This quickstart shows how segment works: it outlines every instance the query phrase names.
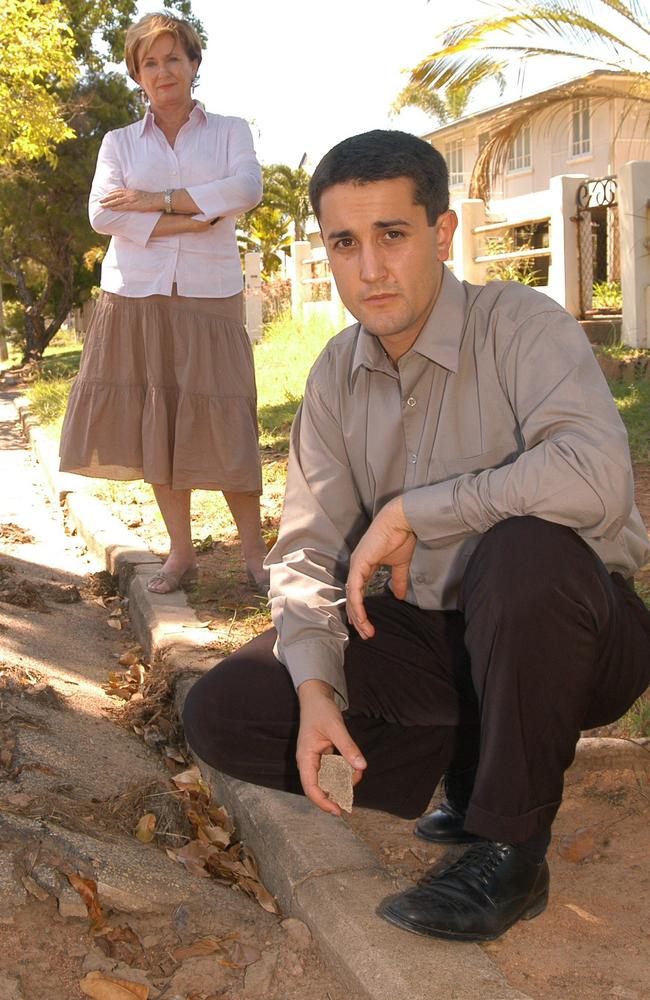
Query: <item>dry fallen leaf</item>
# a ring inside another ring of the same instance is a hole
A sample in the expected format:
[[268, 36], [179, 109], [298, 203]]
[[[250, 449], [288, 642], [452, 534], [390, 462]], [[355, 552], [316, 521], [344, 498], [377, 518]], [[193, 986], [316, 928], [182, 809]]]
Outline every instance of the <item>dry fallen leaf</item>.
[[178, 850], [174, 854], [174, 859], [184, 865], [188, 871], [200, 877], [210, 877], [210, 873], [205, 869], [205, 863], [217, 849], [198, 840], [194, 840]]
[[277, 902], [268, 890], [258, 881], [246, 878], [242, 878], [237, 880], [236, 884], [252, 897], [269, 913], [276, 914], [280, 912]]
[[222, 945], [220, 940], [210, 937], [204, 937], [186, 946], [180, 946], [172, 950], [172, 955], [176, 961], [181, 962], [187, 959], [195, 957], [203, 957], [211, 954], [221, 949]]
[[595, 924], [602, 924], [603, 920], [583, 909], [577, 905], [572, 903], [564, 903], [565, 907], [574, 912], [579, 917], [587, 922]]
[[198, 838], [207, 843], [213, 844], [220, 847], [227, 847], [230, 843], [231, 839], [231, 835], [222, 828], [208, 824], [198, 827]]
[[256, 962], [260, 959], [262, 954], [261, 950], [254, 946], [243, 943], [237, 940], [233, 940], [227, 944], [225, 949], [232, 968], [243, 968]]
[[113, 978], [105, 975], [98, 971], [91, 971], [79, 984], [80, 988], [85, 995], [95, 1000], [149, 1000], [149, 989], [146, 985]]
[[100, 931], [96, 939], [98, 944], [105, 942], [105, 946], [108, 956], [130, 965], [139, 964], [144, 955], [142, 944], [137, 934], [128, 926], [121, 927], [107, 927]]
[[141, 817], [136, 826], [135, 835], [137, 839], [143, 843], [151, 843], [154, 839], [157, 820], [156, 814], [151, 813], [146, 813]]
[[122, 623], [120, 619], [116, 617], [112, 617], [107, 620], [108, 626], [115, 630], [122, 630]]
[[209, 789], [204, 780], [200, 772], [198, 767], [194, 766], [189, 769], [178, 774], [172, 777], [172, 780], [181, 791], [195, 792], [199, 792], [209, 796]]
[[121, 666], [131, 666], [137, 663], [141, 658], [143, 651], [142, 646], [138, 645], [135, 645], [123, 652], [119, 657], [118, 661]]
[[85, 878], [74, 874], [67, 874], [67, 878], [72, 886], [82, 898], [86, 906], [90, 918], [94, 927], [102, 927], [105, 923], [105, 918], [98, 898], [97, 889], [97, 885], [94, 880]]

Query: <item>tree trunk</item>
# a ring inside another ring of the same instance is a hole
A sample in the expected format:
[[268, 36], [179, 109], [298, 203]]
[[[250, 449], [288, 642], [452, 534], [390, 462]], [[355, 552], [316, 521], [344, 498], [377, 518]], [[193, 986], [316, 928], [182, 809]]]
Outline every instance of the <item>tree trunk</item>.
[[2, 285], [0, 280], [0, 362], [8, 361], [8, 352], [6, 340], [4, 333], [4, 312], [2, 290]]

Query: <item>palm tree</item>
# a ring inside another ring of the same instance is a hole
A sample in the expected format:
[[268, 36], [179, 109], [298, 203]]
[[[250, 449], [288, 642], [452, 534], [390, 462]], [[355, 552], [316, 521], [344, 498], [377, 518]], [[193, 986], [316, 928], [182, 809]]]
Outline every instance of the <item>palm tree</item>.
[[[391, 106], [390, 114], [394, 117], [405, 107], [414, 107], [418, 108], [443, 125], [461, 118], [464, 114], [476, 84], [458, 84], [439, 93], [421, 84], [411, 80], [401, 91]], [[505, 77], [501, 74], [497, 74], [497, 81], [502, 93], [505, 86]]]
[[493, 3], [493, 13], [452, 27], [445, 34], [442, 47], [427, 56], [411, 72], [411, 85], [433, 92], [442, 88], [449, 94], [458, 88], [471, 88], [502, 73], [517, 60], [521, 63], [544, 57], [572, 57], [592, 67], [611, 71], [602, 77], [593, 75], [564, 86], [560, 89], [524, 99], [495, 120], [490, 139], [477, 159], [470, 187], [470, 196], [488, 199], [493, 182], [503, 169], [514, 140], [531, 117], [581, 98], [604, 100], [622, 96], [619, 75], [623, 76], [627, 92], [626, 113], [647, 108], [650, 102], [650, 18], [645, 4], [635, 0], [543, 0], [531, 3], [505, 0]]
[[304, 226], [311, 213], [308, 189], [309, 185], [309, 174], [300, 166], [295, 170], [285, 164], [274, 164], [264, 168], [264, 204], [280, 211], [289, 221], [293, 222], [295, 229], [295, 240], [304, 240]]

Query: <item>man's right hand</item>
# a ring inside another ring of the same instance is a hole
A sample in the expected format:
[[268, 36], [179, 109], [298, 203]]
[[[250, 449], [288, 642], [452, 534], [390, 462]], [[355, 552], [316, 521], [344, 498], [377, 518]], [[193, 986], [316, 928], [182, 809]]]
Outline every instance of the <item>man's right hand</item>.
[[349, 735], [340, 710], [335, 703], [331, 686], [320, 680], [308, 680], [299, 685], [298, 692], [300, 707], [300, 724], [296, 756], [302, 785], [306, 796], [322, 810], [337, 816], [341, 815], [341, 808], [329, 799], [318, 785], [317, 779], [322, 755], [337, 750], [354, 769], [352, 780], [356, 785], [361, 779], [366, 763], [361, 752]]

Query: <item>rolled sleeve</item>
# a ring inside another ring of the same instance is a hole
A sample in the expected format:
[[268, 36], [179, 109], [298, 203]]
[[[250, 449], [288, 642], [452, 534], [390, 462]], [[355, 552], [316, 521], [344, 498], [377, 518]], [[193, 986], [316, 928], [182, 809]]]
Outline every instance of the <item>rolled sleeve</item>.
[[251, 209], [258, 204], [262, 196], [262, 182], [261, 169], [256, 157], [251, 132], [247, 123], [241, 119], [232, 119], [230, 132], [228, 138], [228, 177], [188, 187], [187, 192], [201, 210], [195, 217], [203, 221], [225, 216], [238, 215]]
[[162, 212], [115, 212], [103, 207], [100, 202], [109, 192], [126, 186], [122, 168], [113, 135], [110, 131], [104, 138], [99, 153], [89, 200], [89, 217], [92, 228], [100, 234], [123, 237], [141, 247], [146, 247]]

